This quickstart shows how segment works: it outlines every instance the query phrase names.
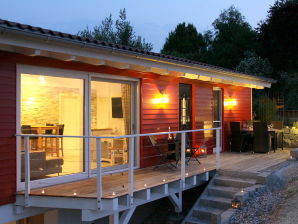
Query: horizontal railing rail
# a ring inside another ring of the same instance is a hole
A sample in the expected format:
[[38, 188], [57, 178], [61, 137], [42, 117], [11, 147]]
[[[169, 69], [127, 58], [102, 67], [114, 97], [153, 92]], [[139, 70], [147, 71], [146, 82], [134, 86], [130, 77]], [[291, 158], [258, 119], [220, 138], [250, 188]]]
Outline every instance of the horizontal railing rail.
[[30, 146], [29, 142], [30, 138], [37, 137], [54, 138], [73, 138], [92, 139], [96, 139], [96, 164], [97, 186], [97, 205], [98, 209], [101, 209], [102, 189], [102, 182], [101, 149], [101, 139], [112, 139], [129, 138], [129, 145], [128, 152], [129, 156], [128, 163], [128, 183], [129, 181], [128, 193], [130, 200], [130, 204], [133, 205], [134, 183], [134, 155], [135, 138], [139, 137], [156, 136], [160, 135], [181, 134], [181, 144], [180, 148], [181, 152], [180, 158], [181, 162], [181, 172], [180, 176], [182, 189], [185, 187], [186, 169], [185, 164], [186, 166], [186, 134], [191, 133], [207, 131], [216, 131], [216, 168], [219, 168], [220, 164], [220, 138], [221, 127], [216, 128], [200, 129], [191, 130], [175, 131], [162, 132], [154, 133], [136, 134], [117, 136], [87, 136], [57, 135], [35, 134], [16, 134], [17, 137], [24, 137], [24, 154], [25, 180], [25, 206], [30, 207], [30, 200], [29, 200], [31, 188], [30, 185], [31, 178], [30, 177]]
[[67, 135], [58, 135], [34, 134], [16, 134], [16, 136], [20, 136], [23, 137], [27, 136], [32, 137], [50, 137], [55, 138], [59, 137], [68, 138], [104, 138], [113, 139], [124, 138], [139, 137], [154, 136], [158, 135], [175, 134], [189, 133], [203, 131], [213, 130], [217, 130], [222, 129], [219, 127], [217, 128], [200, 129], [190, 130], [177, 131], [163, 132], [152, 133], [136, 134], [127, 135], [117, 136], [85, 136]]

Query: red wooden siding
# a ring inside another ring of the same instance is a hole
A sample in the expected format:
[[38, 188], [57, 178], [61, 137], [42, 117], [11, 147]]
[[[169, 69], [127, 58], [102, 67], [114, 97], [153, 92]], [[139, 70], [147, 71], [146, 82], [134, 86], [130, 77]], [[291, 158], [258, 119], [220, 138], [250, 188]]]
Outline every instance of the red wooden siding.
[[[105, 66], [96, 66], [75, 62], [67, 62], [41, 57], [36, 57], [24, 56], [24, 55], [0, 51], [0, 193], [0, 205], [5, 204], [12, 203], [15, 201], [16, 183], [16, 139], [14, 135], [16, 134], [16, 64], [25, 64], [29, 65], [49, 67], [81, 71], [126, 76], [137, 78], [143, 77], [144, 74], [134, 71], [117, 69]], [[146, 76], [150, 77], [155, 75], [147, 72]]]
[[244, 120], [251, 120], [251, 89], [249, 88], [241, 87], [229, 86], [223, 88], [223, 100], [230, 99], [228, 98], [236, 99], [237, 103], [237, 105], [230, 109], [226, 108], [228, 107], [223, 107], [223, 151], [229, 151], [229, 143], [230, 131], [230, 127], [229, 123], [232, 121], [238, 121], [242, 122]]
[[[193, 129], [213, 128], [213, 88], [211, 87], [193, 84], [193, 121], [194, 119], [193, 125]], [[208, 153], [212, 153], [213, 147], [213, 132], [211, 131], [206, 131], [202, 132], [198, 132], [194, 135], [196, 144], [201, 145], [204, 141], [208, 149]]]
[[[147, 133], [168, 131], [169, 126], [173, 132], [174, 131], [179, 129], [179, 85], [178, 81], [174, 79], [172, 80], [165, 78], [161, 77], [160, 79], [144, 78], [141, 81], [141, 129], [141, 133]], [[143, 137], [141, 140], [140, 165], [141, 167], [145, 167], [153, 165], [158, 162], [158, 158], [155, 150], [151, 146], [148, 137]], [[169, 104], [154, 104], [153, 99], [161, 93], [168, 95], [169, 99]], [[161, 139], [166, 139], [168, 136], [158, 136], [157, 138]]]
[[8, 61], [0, 55], [0, 193], [0, 205], [14, 202], [14, 194], [16, 190], [16, 143], [14, 135], [16, 134], [16, 71], [16, 67], [14, 63]]
[[[173, 131], [179, 129], [179, 82], [192, 84], [193, 88], [193, 128], [205, 128], [212, 127], [213, 123], [213, 111], [212, 107], [213, 97], [213, 86], [207, 82], [197, 81], [186, 79], [171, 78], [150, 73], [145, 73], [128, 70], [124, 70], [102, 66], [94, 66], [76, 62], [67, 62], [41, 57], [33, 57], [0, 51], [0, 153], [0, 205], [2, 204], [14, 202], [14, 194], [16, 190], [16, 143], [14, 135], [16, 132], [16, 64], [23, 64], [81, 71], [133, 77], [140, 78], [141, 85], [141, 89], [140, 129], [141, 133], [168, 131], [169, 125]], [[240, 121], [250, 119], [251, 115], [250, 107], [251, 103], [251, 94], [250, 89], [223, 85], [224, 98], [230, 97], [237, 99], [238, 105], [231, 110], [224, 110], [224, 150], [227, 151], [229, 131], [228, 121]], [[156, 164], [158, 160], [155, 152], [150, 145], [148, 138], [141, 138], [140, 161], [141, 168]], [[213, 136], [212, 132], [206, 132], [203, 134], [197, 134], [195, 137], [199, 140], [205, 138], [209, 152], [211, 152], [213, 143]], [[169, 96], [169, 104], [159, 105], [153, 103], [153, 99], [162, 92]], [[166, 139], [167, 135], [162, 137]]]

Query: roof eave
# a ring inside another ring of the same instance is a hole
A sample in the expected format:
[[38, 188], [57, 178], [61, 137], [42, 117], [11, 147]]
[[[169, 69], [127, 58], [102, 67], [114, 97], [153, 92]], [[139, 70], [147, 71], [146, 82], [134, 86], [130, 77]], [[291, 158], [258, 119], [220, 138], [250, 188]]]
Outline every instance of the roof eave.
[[116, 48], [108, 46], [105, 46], [87, 42], [75, 40], [68, 39], [61, 37], [38, 33], [33, 32], [19, 29], [11, 27], [0, 27], [0, 34], [5, 35], [5, 33], [10, 33], [19, 35], [24, 36], [36, 38], [46, 41], [47, 43], [52, 42], [57, 42], [64, 43], [70, 45], [74, 47], [86, 48], [90, 48], [99, 50], [104, 51], [109, 53], [121, 55], [123, 57], [131, 56], [136, 58], [140, 60], [145, 60], [150, 61], [154, 63], [161, 64], [161, 63], [165, 64], [169, 66], [174, 64], [176, 67], [196, 69], [202, 71], [211, 72], [236, 78], [241, 78], [252, 81], [261, 82], [265, 83], [264, 87], [270, 87], [272, 83], [276, 83], [276, 80], [268, 78], [261, 77], [249, 75], [244, 74], [220, 69], [216, 67], [216, 68], [199, 64], [191, 63], [180, 61], [174, 60], [170, 58], [164, 57], [160, 57], [153, 55], [143, 54], [139, 52], [135, 52], [123, 49]]

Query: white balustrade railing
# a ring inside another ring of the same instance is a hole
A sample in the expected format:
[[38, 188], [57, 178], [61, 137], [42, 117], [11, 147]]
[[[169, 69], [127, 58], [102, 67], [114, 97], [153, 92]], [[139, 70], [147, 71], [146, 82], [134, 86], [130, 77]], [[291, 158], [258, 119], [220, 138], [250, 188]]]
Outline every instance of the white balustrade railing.
[[97, 206], [99, 210], [101, 208], [102, 188], [102, 181], [101, 146], [101, 139], [110, 139], [129, 138], [129, 148], [128, 152], [129, 156], [128, 163], [128, 183], [129, 181], [128, 193], [130, 201], [130, 205], [134, 204], [133, 203], [134, 185], [134, 172], [135, 140], [137, 137], [156, 136], [160, 135], [181, 134], [181, 153], [180, 157], [181, 161], [181, 178], [182, 188], [186, 187], [185, 186], [186, 170], [186, 160], [185, 156], [186, 146], [186, 133], [192, 133], [208, 131], [216, 131], [216, 168], [218, 169], [220, 166], [220, 139], [221, 127], [216, 128], [202, 129], [190, 130], [176, 131], [153, 133], [141, 134], [137, 134], [118, 136], [78, 136], [56, 135], [48, 135], [26, 134], [17, 134], [16, 137], [24, 137], [24, 152], [25, 181], [25, 206], [30, 207], [30, 202], [29, 198], [31, 189], [30, 184], [30, 156], [29, 149], [30, 145], [29, 142], [30, 138], [35, 137], [58, 138], [73, 138], [92, 139], [96, 139], [96, 157], [97, 191]]

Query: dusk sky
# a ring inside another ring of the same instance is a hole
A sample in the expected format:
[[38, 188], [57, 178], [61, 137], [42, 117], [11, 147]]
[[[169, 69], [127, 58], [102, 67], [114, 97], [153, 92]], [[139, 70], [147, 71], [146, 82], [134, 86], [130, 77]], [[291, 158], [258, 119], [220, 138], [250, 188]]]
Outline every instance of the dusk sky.
[[0, 18], [13, 21], [74, 34], [83, 29], [87, 26], [92, 27], [99, 24], [101, 20], [108, 16], [111, 12], [114, 18], [118, 17], [120, 8], [126, 8], [128, 19], [134, 27], [137, 34], [142, 36], [148, 41], [152, 43], [154, 47], [153, 51], [159, 52], [162, 47], [169, 32], [174, 29], [177, 24], [181, 22], [193, 23], [201, 33], [212, 28], [211, 24], [218, 16], [223, 9], [227, 9], [229, 6], [234, 5], [239, 9], [253, 27], [256, 27], [260, 21], [265, 19], [269, 8], [276, 0], [210, 0], [206, 1], [200, 0], [137, 0], [109, 0], [111, 1], [90, 0], [11, 0], [1, 2], [0, 14]]

